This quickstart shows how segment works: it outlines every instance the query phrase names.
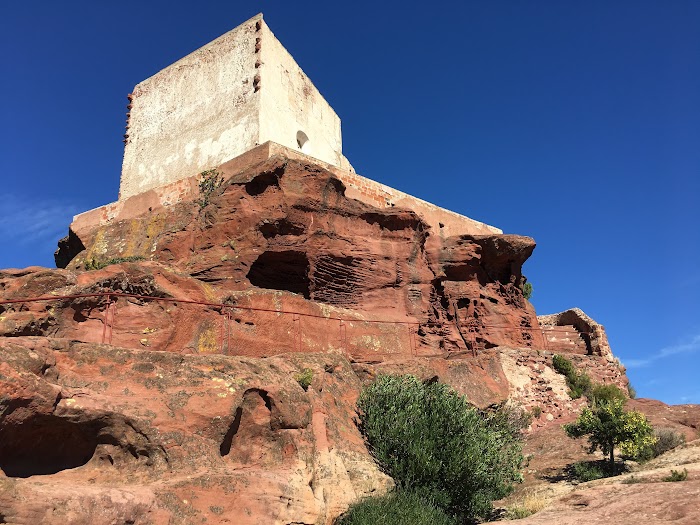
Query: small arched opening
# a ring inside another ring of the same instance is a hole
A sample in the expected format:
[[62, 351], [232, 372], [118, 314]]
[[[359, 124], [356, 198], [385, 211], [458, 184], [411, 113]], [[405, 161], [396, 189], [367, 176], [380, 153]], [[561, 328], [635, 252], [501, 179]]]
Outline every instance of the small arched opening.
[[303, 131], [299, 130], [296, 135], [297, 146], [302, 152], [307, 153], [310, 145], [308, 137]]

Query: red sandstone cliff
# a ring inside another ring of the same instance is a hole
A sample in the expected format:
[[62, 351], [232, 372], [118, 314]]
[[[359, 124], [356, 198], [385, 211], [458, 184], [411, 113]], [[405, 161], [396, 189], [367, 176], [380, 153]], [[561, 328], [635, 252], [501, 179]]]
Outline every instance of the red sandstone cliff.
[[[63, 243], [56, 259], [69, 269], [79, 270], [89, 261], [103, 261], [114, 257], [137, 256], [159, 262], [165, 272], [197, 280], [211, 301], [250, 307], [270, 307], [270, 296], [285, 309], [307, 312], [334, 312], [345, 317], [379, 321], [401, 321], [415, 323], [418, 332], [414, 346], [424, 353], [471, 351], [468, 327], [472, 322], [476, 343], [485, 348], [503, 344], [531, 346], [541, 339], [534, 310], [521, 294], [521, 267], [536, 246], [532, 239], [513, 235], [467, 235], [444, 237], [412, 210], [397, 208], [379, 209], [347, 197], [343, 183], [331, 172], [310, 164], [278, 156], [234, 174], [212, 195], [207, 206], [201, 207], [191, 201], [158, 209], [143, 215], [81, 232]], [[388, 337], [383, 352], [410, 346], [406, 332], [383, 324]], [[245, 351], [256, 355], [288, 348], [261, 348], [251, 341]], [[267, 332], [271, 339], [283, 344], [285, 339], [272, 330]]]
[[[192, 200], [73, 233], [62, 243], [56, 258], [65, 269], [32, 268], [0, 271], [0, 450], [0, 514], [6, 522], [29, 523], [211, 523], [330, 523], [357, 498], [387, 490], [392, 482], [376, 468], [354, 424], [354, 403], [364, 382], [381, 372], [413, 373], [425, 379], [437, 376], [483, 407], [509, 398], [543, 411], [532, 427], [550, 433], [573, 416], [582, 401], [570, 401], [563, 378], [550, 368], [553, 352], [566, 352], [597, 380], [626, 385], [624, 370], [614, 362], [601, 327], [578, 310], [539, 320], [520, 290], [522, 265], [535, 248], [532, 238], [509, 235], [444, 235], [411, 209], [373, 207], [346, 196], [344, 185], [333, 173], [301, 161], [276, 157], [234, 173], [201, 206]], [[85, 270], [113, 258], [135, 256], [144, 260]], [[313, 382], [305, 391], [294, 377], [308, 367], [312, 372]]]

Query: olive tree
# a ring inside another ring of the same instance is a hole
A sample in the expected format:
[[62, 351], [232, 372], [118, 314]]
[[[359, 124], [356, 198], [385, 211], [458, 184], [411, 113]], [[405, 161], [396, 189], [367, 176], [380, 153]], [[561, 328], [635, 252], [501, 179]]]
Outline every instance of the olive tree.
[[573, 438], [588, 436], [589, 448], [590, 452], [600, 449], [603, 454], [609, 458], [610, 470], [614, 469], [614, 450], [617, 446], [624, 455], [637, 456], [644, 450], [653, 445], [656, 439], [653, 428], [644, 415], [636, 411], [625, 411], [624, 406], [624, 400], [614, 398], [607, 401], [601, 401], [593, 408], [585, 407], [576, 421], [563, 426], [567, 435]]
[[462, 396], [440, 382], [424, 383], [412, 376], [380, 376], [362, 392], [358, 404], [359, 425], [375, 458], [386, 473], [393, 477], [399, 490], [405, 490], [416, 494], [453, 515], [470, 519], [487, 516], [492, 508], [492, 501], [506, 496], [512, 489], [513, 482], [521, 480], [520, 467], [522, 459], [520, 436], [507, 423], [507, 418], [481, 413]]

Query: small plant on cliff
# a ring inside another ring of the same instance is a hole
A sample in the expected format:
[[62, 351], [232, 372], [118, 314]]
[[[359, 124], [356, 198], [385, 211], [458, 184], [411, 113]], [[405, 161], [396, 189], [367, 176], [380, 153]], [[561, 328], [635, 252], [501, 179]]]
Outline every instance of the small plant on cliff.
[[578, 372], [571, 361], [560, 355], [553, 355], [553, 366], [556, 371], [566, 377], [567, 386], [569, 387], [569, 394], [572, 399], [578, 399], [583, 395], [587, 395], [590, 391], [592, 387], [592, 383], [590, 377], [584, 372]]
[[531, 283], [527, 281], [525, 281], [521, 283], [520, 287], [524, 298], [528, 300], [532, 297], [533, 289], [533, 287]]
[[210, 169], [200, 173], [199, 190], [199, 198], [194, 201], [199, 205], [200, 210], [205, 208], [209, 204], [212, 194], [223, 184], [223, 178], [216, 169]]
[[104, 268], [110, 265], [117, 264], [125, 262], [133, 262], [145, 260], [145, 257], [141, 256], [130, 256], [126, 257], [122, 257], [112, 258], [106, 261], [98, 261], [93, 258], [93, 259], [86, 260], [84, 266], [87, 271], [93, 270], [99, 270]]
[[569, 387], [569, 394], [572, 399], [577, 399], [582, 396], [586, 396], [592, 405], [613, 400], [619, 400], [624, 403], [628, 399], [624, 392], [618, 387], [612, 384], [603, 384], [593, 382], [585, 372], [576, 370], [572, 362], [560, 355], [553, 355], [553, 366], [556, 371], [566, 377], [567, 386]]
[[424, 383], [412, 376], [380, 376], [361, 393], [358, 403], [359, 425], [373, 455], [384, 471], [394, 478], [399, 490], [410, 491], [431, 502], [448, 513], [462, 520], [488, 516], [492, 509], [492, 501], [504, 497], [512, 491], [513, 483], [522, 479], [519, 469], [522, 461], [520, 434], [508, 424], [509, 420], [505, 412], [481, 413], [447, 385], [437, 382]]
[[613, 400], [600, 402], [593, 408], [585, 407], [576, 421], [563, 426], [565, 431], [572, 438], [588, 437], [590, 453], [600, 449], [603, 454], [609, 458], [609, 468], [612, 473], [614, 469], [614, 448], [619, 447], [623, 454], [632, 457], [639, 455], [645, 448], [653, 446], [656, 440], [653, 429], [644, 415], [636, 411], [625, 411], [624, 402], [618, 399]]
[[310, 368], [305, 368], [299, 373], [297, 373], [294, 377], [300, 386], [306, 391], [307, 391], [313, 380], [313, 370]]
[[339, 525], [447, 525], [456, 525], [454, 520], [443, 511], [430, 502], [411, 492], [397, 491], [381, 497], [368, 498], [352, 506], [348, 511], [339, 521]]
[[553, 366], [556, 372], [565, 376], [568, 377], [576, 372], [575, 368], [572, 362], [564, 357], [558, 354], [554, 355], [552, 360]]

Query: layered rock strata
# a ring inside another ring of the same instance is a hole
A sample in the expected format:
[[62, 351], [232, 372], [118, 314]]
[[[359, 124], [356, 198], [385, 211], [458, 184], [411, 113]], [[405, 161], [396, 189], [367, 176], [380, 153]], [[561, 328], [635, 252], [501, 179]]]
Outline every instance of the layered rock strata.
[[[208, 300], [243, 307], [280, 309], [351, 320], [400, 322], [362, 326], [368, 336], [375, 336], [371, 347], [384, 353], [416, 348], [418, 354], [455, 353], [505, 344], [512, 346], [543, 346], [535, 312], [520, 291], [522, 265], [536, 245], [529, 237], [497, 234], [468, 234], [447, 236], [431, 227], [423, 217], [410, 209], [395, 207], [377, 208], [347, 196], [345, 185], [335, 174], [317, 165], [277, 156], [230, 175], [212, 196], [186, 201], [125, 220], [114, 221], [72, 234], [62, 243], [56, 258], [72, 271], [116, 257], [138, 257], [159, 262], [166, 272], [205, 284]], [[321, 319], [306, 317], [304, 334], [317, 349], [328, 348], [329, 341], [314, 342], [312, 334], [340, 333], [340, 328]], [[279, 323], [268, 322], [267, 334], [272, 340], [285, 341], [292, 319], [283, 318]], [[244, 350], [256, 355], [281, 349], [257, 344], [251, 339]], [[371, 350], [359, 335], [347, 344], [359, 352]]]

